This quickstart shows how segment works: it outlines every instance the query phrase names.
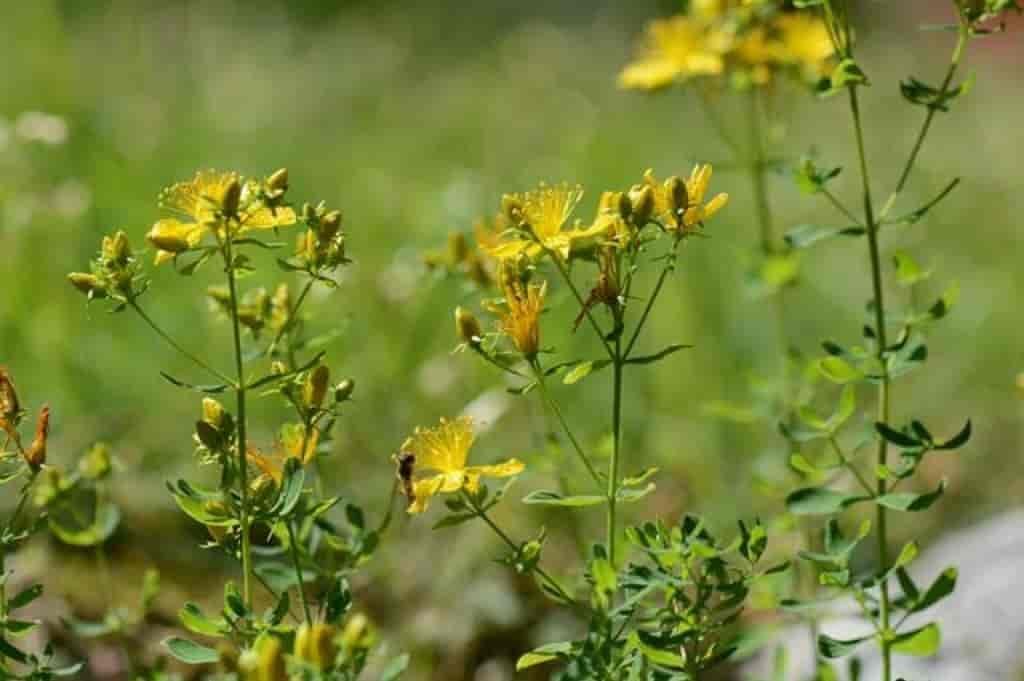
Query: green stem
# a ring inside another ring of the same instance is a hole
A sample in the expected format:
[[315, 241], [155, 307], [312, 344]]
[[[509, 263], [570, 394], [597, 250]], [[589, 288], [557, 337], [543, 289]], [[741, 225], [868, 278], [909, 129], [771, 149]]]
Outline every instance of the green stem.
[[211, 366], [203, 360], [184, 348], [169, 335], [158, 326], [155, 322], [138, 304], [135, 300], [131, 300], [128, 304], [154, 332], [179, 353], [229, 386], [233, 386], [237, 387], [235, 381]]
[[661, 272], [654, 288], [640, 317], [623, 354], [623, 360], [628, 359], [646, 323], [648, 318], [668, 276], [674, 268], [675, 264], [679, 241], [677, 238], [673, 243], [670, 251], [666, 258], [666, 262]]
[[[887, 201], [880, 217], [885, 218], [899, 194], [903, 191], [918, 157], [935, 115], [940, 109], [936, 106], [929, 106], [924, 120], [914, 144], [910, 155], [902, 171], [895, 190]], [[936, 96], [937, 101], [941, 101], [947, 93], [960, 63], [967, 44], [970, 38], [970, 27], [962, 17], [959, 22], [958, 37], [947, 72]]]
[[572, 292], [577, 301], [596, 334], [601, 341], [609, 357], [613, 359], [615, 358], [612, 348], [586, 302], [573, 282], [569, 272], [559, 255], [553, 251], [545, 247], [545, 251], [556, 265], [557, 269]]
[[535, 358], [530, 362], [542, 400], [555, 416], [578, 457], [597, 484], [601, 485], [602, 481], [598, 473], [576, 438], [562, 412], [548, 391], [542, 370]]
[[[891, 394], [889, 373], [886, 364], [887, 339], [882, 270], [878, 235], [879, 227], [874, 212], [859, 103], [856, 86], [852, 85], [848, 87], [850, 107], [854, 125], [863, 191], [865, 218], [870, 258], [876, 332], [876, 356], [882, 368], [882, 375], [879, 383], [877, 421], [884, 423], [889, 423]], [[876, 505], [877, 549], [880, 570], [886, 570], [888, 565], [887, 516], [885, 506]], [[883, 579], [879, 586], [880, 593], [879, 614], [880, 628], [887, 635], [890, 628], [890, 599], [887, 579]], [[883, 666], [883, 681], [891, 681], [891, 649], [887, 637], [883, 636], [880, 642]], [[887, 465], [887, 444], [886, 438], [878, 437], [877, 463], [880, 467]], [[885, 479], [879, 478], [877, 482], [877, 495], [882, 496], [888, 491]]]
[[312, 624], [313, 621], [304, 587], [303, 579], [303, 575], [300, 562], [299, 550], [293, 523], [291, 519], [287, 519], [285, 523], [287, 530], [289, 541], [289, 548], [297, 580], [297, 587], [302, 605], [305, 620], [306, 624]]
[[761, 126], [761, 108], [759, 104], [759, 90], [755, 88], [750, 93], [749, 115], [751, 144], [754, 151], [754, 156], [749, 166], [756, 204], [762, 251], [765, 256], [773, 256], [777, 250], [775, 240], [774, 229], [765, 180], [765, 170], [766, 164]]
[[[283, 337], [290, 332], [295, 323], [298, 318], [298, 313], [302, 305], [313, 286], [315, 279], [309, 278], [301, 291], [299, 296], [289, 312], [288, 317], [269, 346], [266, 355], [271, 356]], [[289, 355], [293, 354], [292, 344], [289, 339]], [[291, 363], [294, 365], [294, 358]]]
[[619, 481], [619, 468], [621, 444], [621, 426], [623, 371], [624, 362], [621, 350], [621, 334], [617, 334], [614, 343], [613, 368], [613, 402], [612, 411], [613, 449], [608, 466], [607, 495], [607, 541], [609, 557], [612, 566], [616, 566], [616, 552], [617, 522], [616, 518], [617, 496]]
[[[463, 490], [463, 497], [477, 516], [483, 520], [491, 529], [512, 551], [519, 551], [519, 545], [492, 520], [485, 510], [476, 503], [472, 496]], [[538, 565], [533, 567], [533, 572], [562, 598], [568, 603], [578, 605], [577, 601], [565, 591], [563, 587], [548, 573]]]
[[229, 225], [223, 245], [223, 253], [228, 281], [231, 310], [235, 363], [237, 379], [236, 387], [237, 407], [237, 464], [239, 471], [239, 482], [241, 501], [240, 515], [241, 545], [241, 558], [243, 577], [243, 595], [247, 608], [252, 609], [252, 592], [251, 585], [252, 563], [247, 457], [246, 406], [246, 393], [241, 340], [241, 330], [238, 315], [239, 299], [233, 263], [232, 238]]

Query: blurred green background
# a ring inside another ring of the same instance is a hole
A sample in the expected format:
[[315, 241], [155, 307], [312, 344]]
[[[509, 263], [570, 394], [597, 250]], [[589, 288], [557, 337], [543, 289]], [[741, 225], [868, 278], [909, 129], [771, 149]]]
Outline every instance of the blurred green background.
[[[614, 81], [648, 18], [672, 11], [673, 2], [275, 2], [41, 1], [5, 6], [0, 90], [0, 362], [9, 366], [28, 405], [49, 402], [54, 414], [51, 461], [67, 462], [97, 439], [112, 443], [123, 468], [114, 490], [126, 518], [110, 549], [125, 601], [133, 599], [144, 566], [161, 567], [168, 621], [184, 598], [203, 598], [220, 582], [220, 560], [195, 548], [204, 533], [177, 513], [163, 483], [193, 465], [190, 436], [199, 401], [160, 380], [159, 369], [187, 377], [193, 372], [133, 317], [87, 306], [63, 275], [84, 268], [105, 232], [124, 228], [137, 246], [157, 215], [158, 190], [207, 166], [258, 175], [289, 166], [295, 201], [322, 199], [344, 210], [352, 258], [339, 290], [315, 297], [313, 329], [344, 331], [329, 348], [329, 363], [359, 384], [327, 464], [332, 487], [382, 517], [392, 482], [390, 455], [413, 426], [456, 414], [473, 401], [492, 416], [477, 451], [484, 459], [519, 455], [532, 465], [518, 490], [543, 485], [553, 462], [543, 452], [538, 412], [505, 392], [493, 372], [464, 355], [454, 355], [451, 310], [476, 296], [460, 281], [426, 272], [421, 255], [495, 210], [502, 192], [529, 189], [540, 180], [579, 182], [589, 189], [580, 215], [590, 217], [600, 190], [629, 187], [650, 166], [659, 176], [686, 172], [695, 159], [719, 162], [713, 185], [732, 200], [710, 227], [711, 238], [690, 244], [654, 323], [655, 337], [696, 347], [630, 380], [625, 400], [628, 470], [660, 465], [659, 492], [633, 514], [674, 516], [684, 510], [704, 510], [721, 526], [781, 507], [765, 480], [786, 480], [786, 450], [771, 428], [716, 419], [708, 404], [749, 401], [751, 376], [772, 376], [778, 361], [769, 307], [743, 284], [757, 235], [748, 176], [729, 171], [729, 157], [691, 94], [678, 90], [651, 97], [619, 91]], [[951, 279], [961, 283], [961, 304], [931, 337], [928, 368], [899, 384], [895, 412], [922, 418], [941, 434], [952, 433], [970, 415], [977, 435], [964, 455], [932, 461], [927, 475], [951, 477], [951, 495], [923, 522], [928, 533], [969, 523], [1024, 501], [1021, 410], [1014, 376], [1024, 367], [1024, 328], [1017, 314], [1024, 283], [1019, 168], [1024, 141], [1020, 38], [1012, 33], [975, 43], [967, 67], [977, 81], [971, 95], [939, 118], [902, 205], [916, 208], [957, 175], [962, 185], [925, 222], [886, 233], [885, 250], [905, 249], [936, 270], [935, 294]], [[572, 626], [491, 560], [499, 551], [484, 528], [471, 525], [432, 534], [427, 520], [401, 518], [357, 586], [358, 598], [381, 628], [389, 649], [413, 652], [415, 680], [508, 680], [516, 654]], [[881, 196], [890, 189], [923, 114], [900, 99], [897, 80], [911, 74], [935, 82], [944, 70], [952, 37], [915, 28], [950, 18], [948, 3], [870, 3], [861, 16], [863, 55], [874, 85], [865, 95], [868, 145]], [[792, 345], [813, 355], [824, 338], [856, 343], [868, 285], [864, 244], [840, 239], [806, 252], [800, 286], [786, 294], [786, 315]], [[826, 163], [853, 167], [845, 104], [783, 86], [772, 96], [780, 120], [771, 154], [791, 161], [814, 149]], [[230, 339], [201, 296], [214, 268], [190, 280], [159, 269], [144, 303], [171, 334], [227, 365]], [[103, 605], [89, 584], [92, 558], [40, 544], [27, 562], [76, 613], [95, 614]], [[587, 441], [597, 443], [608, 428], [605, 376], [556, 391]], [[826, 203], [800, 193], [789, 175], [771, 177], [770, 196], [779, 226], [842, 223]], [[522, 532], [544, 521], [554, 535], [548, 557], [558, 571], [574, 565], [570, 528], [562, 514], [543, 516], [511, 502], [500, 510], [503, 521]], [[265, 400], [253, 416], [258, 439], [270, 441], [280, 406]], [[565, 329], [547, 335], [548, 342], [585, 354], [590, 341]], [[727, 98], [720, 103], [731, 125], [742, 126], [744, 102]], [[857, 205], [855, 172], [840, 176], [837, 189]], [[599, 526], [597, 510], [581, 522]]]

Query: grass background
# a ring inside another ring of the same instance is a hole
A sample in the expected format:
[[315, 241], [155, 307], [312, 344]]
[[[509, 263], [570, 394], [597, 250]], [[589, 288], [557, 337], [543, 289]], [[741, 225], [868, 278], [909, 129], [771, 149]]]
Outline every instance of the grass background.
[[[771, 316], [743, 282], [757, 233], [748, 177], [728, 170], [729, 154], [685, 90], [648, 97], [616, 90], [615, 79], [646, 19], [674, 6], [652, 2], [159, 2], [42, 0], [5, 7], [0, 148], [0, 360], [9, 366], [28, 405], [48, 401], [54, 413], [52, 461], [70, 461], [96, 439], [112, 443], [123, 468], [114, 490], [126, 517], [111, 547], [118, 583], [133, 584], [145, 564], [162, 567], [168, 615], [186, 597], [201, 597], [221, 580], [217, 558], [192, 548], [203, 533], [177, 514], [163, 484], [192, 466], [190, 434], [198, 403], [159, 379], [158, 369], [187, 377], [192, 372], [133, 317], [86, 306], [63, 276], [85, 266], [105, 232], [125, 228], [137, 246], [155, 218], [158, 189], [208, 166], [258, 174], [289, 166], [295, 200], [322, 198], [343, 209], [353, 259], [339, 291], [315, 298], [313, 328], [344, 330], [328, 351], [332, 366], [359, 384], [327, 467], [334, 487], [382, 516], [393, 472], [388, 458], [408, 431], [483, 398], [496, 416], [479, 445], [482, 458], [522, 456], [532, 465], [519, 490], [544, 485], [552, 463], [537, 435], [540, 415], [504, 392], [493, 373], [464, 355], [453, 355], [452, 308], [474, 297], [460, 282], [428, 274], [420, 255], [496, 209], [500, 193], [531, 188], [538, 180], [579, 182], [589, 189], [581, 214], [588, 217], [601, 190], [629, 186], [650, 166], [660, 175], [686, 172], [694, 159], [720, 162], [713, 185], [733, 197], [704, 240], [689, 246], [653, 325], [658, 339], [696, 345], [626, 385], [626, 469], [661, 466], [659, 492], [633, 514], [674, 516], [684, 509], [705, 511], [720, 525], [780, 508], [764, 481], [785, 478], [786, 452], [770, 429], [727, 422], [708, 415], [710, 402], [748, 400], [750, 376], [771, 376], [776, 364]], [[897, 385], [895, 414], [921, 418], [940, 434], [953, 433], [969, 415], [977, 435], [966, 452], [930, 463], [926, 476], [951, 478], [951, 493], [926, 519], [895, 523], [894, 540], [966, 524], [1022, 502], [1021, 409], [1014, 376], [1023, 368], [1024, 329], [1017, 314], [1024, 281], [1018, 160], [1022, 146], [1019, 32], [974, 44], [968, 64], [975, 90], [937, 121], [904, 200], [907, 209], [922, 204], [957, 175], [963, 183], [924, 223], [886, 230], [884, 252], [905, 249], [936, 270], [936, 295], [950, 279], [961, 285], [961, 304], [931, 337], [928, 368]], [[427, 522], [400, 522], [357, 587], [392, 650], [413, 651], [416, 679], [505, 679], [516, 654], [570, 626], [490, 560], [498, 550], [484, 528], [472, 526], [431, 534]], [[950, 19], [947, 4], [923, 1], [871, 4], [862, 11], [864, 65], [874, 84], [865, 94], [868, 147], [880, 197], [891, 189], [923, 113], [902, 103], [896, 81], [910, 74], [938, 82], [952, 46], [951, 36], [914, 27]], [[869, 289], [865, 245], [840, 239], [806, 252], [800, 287], [787, 295], [786, 315], [792, 345], [813, 354], [823, 338], [855, 343]], [[849, 167], [836, 184], [853, 207], [858, 201], [847, 113], [842, 99], [820, 101], [784, 86], [773, 97], [782, 120], [772, 154], [792, 161], [813, 148], [825, 162]], [[201, 295], [215, 268], [188, 280], [166, 268], [156, 271], [146, 306], [174, 336], [228, 365], [229, 329], [208, 312]], [[94, 612], [103, 605], [95, 589], [82, 589], [92, 558], [41, 544], [30, 564], [77, 613]], [[605, 376], [557, 392], [589, 443], [603, 438], [610, 408]], [[842, 223], [825, 202], [801, 194], [783, 172], [769, 182], [778, 226]], [[544, 521], [554, 533], [551, 561], [572, 566], [570, 530], [563, 515], [541, 516], [513, 502], [501, 510], [503, 521], [524, 531]], [[66, 122], [67, 141], [54, 145], [20, 139], [16, 123], [25, 111], [47, 111]], [[270, 440], [279, 406], [265, 400], [255, 409], [256, 438]], [[555, 330], [550, 341], [581, 357], [594, 350], [588, 339]], [[726, 98], [721, 104], [730, 125], [743, 126], [744, 101]], [[584, 530], [601, 522], [596, 512], [583, 515]]]

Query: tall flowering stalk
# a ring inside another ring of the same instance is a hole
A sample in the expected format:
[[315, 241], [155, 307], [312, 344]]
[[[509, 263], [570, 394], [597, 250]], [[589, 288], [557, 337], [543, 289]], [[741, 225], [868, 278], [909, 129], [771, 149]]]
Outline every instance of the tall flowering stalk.
[[[246, 178], [232, 172], [200, 171], [190, 180], [173, 185], [161, 194], [160, 205], [170, 216], [157, 220], [145, 238], [155, 250], [155, 265], [170, 263], [185, 277], [213, 259], [222, 262], [225, 283], [205, 291], [212, 310], [230, 322], [233, 370], [222, 371], [166, 333], [139, 302], [149, 287], [141, 260], [122, 231], [105, 239], [90, 272], [69, 274], [70, 282], [92, 300], [107, 299], [116, 311], [131, 310], [169, 345], [219, 383], [193, 383], [162, 373], [173, 385], [203, 395], [192, 438], [198, 462], [219, 468], [220, 486], [212, 490], [182, 479], [169, 486], [181, 511], [206, 527], [212, 540], [203, 547], [224, 552], [241, 563], [242, 590], [232, 582], [225, 584], [223, 612], [209, 616], [196, 603], [186, 603], [181, 612], [182, 624], [194, 634], [222, 641], [217, 649], [179, 636], [164, 641], [170, 653], [190, 665], [219, 661], [225, 671], [249, 680], [282, 681], [299, 672], [305, 678], [329, 680], [354, 679], [364, 670], [373, 641], [365, 616], [354, 612], [347, 579], [375, 550], [383, 527], [370, 527], [360, 507], [345, 505], [345, 526], [327, 517], [341, 499], [325, 496], [317, 461], [328, 453], [331, 432], [355, 386], [350, 378], [332, 385], [324, 351], [303, 358], [318, 339], [307, 334], [303, 305], [314, 285], [336, 288], [335, 274], [348, 262], [341, 213], [321, 203], [294, 209], [287, 199], [289, 175], [284, 168], [262, 179]], [[263, 287], [242, 291], [241, 280], [255, 270], [254, 250], [279, 250], [286, 244], [269, 239], [279, 231], [299, 228], [294, 250], [277, 260], [278, 267], [301, 278], [301, 292], [294, 299], [286, 281], [269, 293]], [[250, 400], [258, 396], [277, 396], [295, 419], [283, 425], [271, 446], [257, 446], [248, 419]], [[253, 542], [258, 527], [269, 537], [257, 564]], [[265, 591], [272, 607], [262, 615], [257, 612], [256, 588]], [[215, 397], [230, 392], [235, 396], [233, 413]], [[394, 661], [391, 678], [397, 678], [406, 663], [403, 658]], [[292, 613], [290, 592], [300, 601], [301, 617]]]
[[[515, 476], [526, 468], [517, 458], [484, 467], [465, 465], [472, 439], [469, 420], [444, 421], [434, 430], [417, 429], [393, 457], [412, 515], [425, 512], [429, 498], [444, 494], [448, 513], [435, 524], [436, 529], [479, 519], [495, 532], [510, 552], [501, 561], [519, 573], [533, 576], [544, 593], [590, 623], [582, 639], [547, 644], [519, 658], [518, 669], [559, 662], [554, 679], [661, 679], [684, 673], [694, 680], [729, 657], [734, 650], [732, 626], [754, 581], [785, 566], [761, 569], [758, 564], [768, 541], [763, 527], [741, 525], [741, 537], [731, 545], [717, 542], [701, 519], [686, 515], [677, 525], [657, 521], [623, 529], [621, 505], [640, 501], [654, 490], [655, 468], [642, 469], [636, 453], [627, 454], [623, 429], [624, 387], [629, 372], [660, 362], [689, 346], [675, 343], [653, 352], [644, 349], [645, 331], [685, 244], [728, 202], [728, 195], [710, 193], [711, 166], [699, 165], [685, 178], [674, 176], [660, 182], [650, 171], [627, 190], [603, 192], [591, 222], [572, 217], [584, 193], [578, 186], [541, 184], [536, 190], [504, 196], [492, 229], [477, 229], [476, 251], [456, 235], [447, 259], [431, 258], [487, 287], [495, 283], [498, 296], [481, 304], [497, 318], [493, 331], [487, 331], [472, 311], [460, 306], [454, 315], [460, 347], [496, 367], [518, 384], [511, 391], [522, 396], [534, 392], [556, 420], [584, 476], [559, 474], [562, 490], [533, 490], [522, 502], [569, 511], [604, 506], [604, 535], [584, 557], [586, 598], [577, 585], [566, 585], [541, 564], [546, 532], [524, 541], [514, 539], [489, 513], [506, 495], [507, 485], [493, 494], [480, 478]], [[611, 451], [603, 465], [594, 449], [575, 432], [551, 385], [559, 375], [564, 385], [597, 381], [596, 374], [609, 371]], [[560, 284], [568, 293], [577, 314], [572, 330], [589, 329], [598, 358], [555, 360], [553, 324], [544, 320], [550, 291]], [[651, 289], [642, 294], [639, 273], [656, 270]]]

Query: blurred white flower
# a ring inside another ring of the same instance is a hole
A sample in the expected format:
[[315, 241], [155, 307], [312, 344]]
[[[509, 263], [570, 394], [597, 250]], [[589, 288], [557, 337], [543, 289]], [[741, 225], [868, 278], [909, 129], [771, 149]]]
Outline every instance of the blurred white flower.
[[28, 142], [39, 142], [56, 146], [66, 142], [68, 135], [68, 126], [64, 119], [58, 116], [41, 112], [28, 111], [20, 114], [15, 123], [15, 134], [22, 140]]

